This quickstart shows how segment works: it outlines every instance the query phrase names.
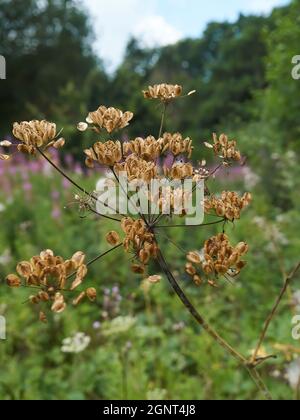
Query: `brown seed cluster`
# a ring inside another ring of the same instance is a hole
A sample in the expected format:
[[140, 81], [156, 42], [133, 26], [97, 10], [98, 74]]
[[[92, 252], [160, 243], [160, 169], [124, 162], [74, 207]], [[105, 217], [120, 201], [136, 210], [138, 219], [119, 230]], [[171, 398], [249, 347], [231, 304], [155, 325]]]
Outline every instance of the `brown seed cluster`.
[[[136, 186], [140, 187], [141, 181], [149, 184], [155, 179], [167, 178], [177, 181], [191, 179], [196, 183], [213, 175], [207, 168], [206, 162], [202, 161], [195, 169], [191, 163], [185, 161], [191, 159], [194, 149], [191, 139], [180, 134], [166, 132], [158, 139], [151, 135], [145, 138], [138, 137], [123, 143], [111, 140], [96, 143], [90, 148], [85, 150], [87, 167], [93, 168], [95, 163], [107, 166], [116, 174], [126, 173], [128, 182], [136, 181]], [[7, 282], [10, 287], [17, 288], [23, 286], [36, 289], [36, 294], [29, 297], [29, 301], [34, 304], [48, 303], [52, 311], [56, 313], [63, 312], [67, 306], [65, 292], [73, 292], [80, 286], [87, 274], [87, 267], [85, 263], [85, 255], [78, 251], [69, 261], [54, 255], [53, 251], [47, 250], [28, 261], [21, 262], [17, 267], [17, 274], [10, 274], [7, 278]], [[203, 252], [190, 252], [187, 256], [186, 272], [192, 277], [195, 284], [199, 286], [206, 280], [209, 285], [216, 287], [218, 279], [222, 276], [228, 279], [237, 276], [246, 264], [242, 259], [249, 249], [243, 241], [233, 248], [224, 232], [205, 241]], [[121, 226], [125, 236], [123, 243], [125, 251], [133, 255], [132, 271], [144, 276], [150, 261], [157, 258], [159, 250], [154, 232], [163, 215], [153, 218], [159, 212], [154, 211], [152, 215], [141, 214], [138, 220], [125, 216], [121, 221]], [[64, 146], [64, 139], [57, 139], [56, 124], [45, 121], [27, 121], [14, 124], [13, 134], [21, 142], [18, 146], [18, 150], [34, 154], [39, 147], [47, 148], [51, 146], [58, 148]], [[86, 121], [78, 124], [78, 131], [86, 131], [89, 127], [100, 135], [105, 129], [109, 134], [128, 126], [133, 117], [133, 113], [110, 107], [101, 106], [94, 112], [89, 113]], [[156, 209], [171, 219], [173, 215], [183, 216], [187, 214], [187, 209], [183, 206], [190, 201], [190, 192], [185, 191], [177, 187], [162, 184], [158, 193], [148, 192], [148, 205], [155, 203]], [[204, 200], [206, 213], [213, 211], [220, 217], [232, 221], [240, 218], [242, 210], [251, 202], [251, 194], [247, 193], [240, 197], [237, 193], [224, 191], [220, 197], [210, 196]], [[241, 161], [242, 157], [235, 140], [230, 140], [224, 133], [219, 137], [214, 133], [212, 143], [204, 143], [221, 159], [224, 166], [228, 166], [233, 161]], [[148, 88], [143, 94], [146, 99], [155, 99], [161, 101], [165, 112], [169, 103], [182, 95], [184, 91], [180, 85], [158, 84]], [[85, 297], [94, 302], [97, 294], [95, 288], [89, 288], [72, 297], [73, 304], [78, 305]], [[106, 234], [106, 241], [113, 247], [119, 246], [121, 239], [117, 232], [111, 231]], [[167, 153], [173, 155], [175, 163], [170, 167], [160, 167], [161, 157]], [[87, 200], [76, 195], [75, 199], [79, 204], [81, 210], [90, 210], [90, 196]], [[157, 275], [148, 277], [148, 282], [156, 284], [162, 278]], [[14, 146], [8, 141], [2, 141], [0, 147], [9, 147]], [[39, 320], [46, 322], [48, 317], [41, 311]], [[0, 153], [0, 160], [6, 160], [9, 156]], [[163, 129], [164, 118], [162, 118], [161, 133]], [[186, 95], [191, 96], [195, 90]]]
[[147, 161], [156, 160], [160, 156], [161, 150], [161, 146], [160, 142], [156, 140], [153, 136], [149, 136], [145, 139], [141, 138], [137, 138], [129, 142], [124, 142], [123, 147], [124, 155], [134, 154], [142, 159]]
[[252, 201], [252, 197], [250, 193], [246, 193], [241, 197], [235, 192], [223, 191], [221, 197], [222, 198], [211, 197], [205, 199], [205, 209], [206, 213], [210, 213], [211, 210], [214, 210], [218, 216], [223, 217], [231, 221], [240, 219], [241, 211], [249, 205]]
[[[75, 291], [82, 283], [87, 274], [87, 267], [84, 263], [85, 259], [85, 255], [80, 251], [74, 254], [71, 259], [65, 260], [59, 256], [55, 256], [52, 250], [45, 250], [38, 256], [34, 256], [28, 261], [24, 261], [19, 263], [16, 268], [17, 275], [13, 274], [8, 275], [6, 279], [7, 283], [10, 287], [19, 287], [23, 286], [38, 290], [37, 294], [29, 296], [29, 301], [33, 304], [49, 303], [52, 311], [56, 313], [60, 313], [64, 311], [67, 305], [65, 301], [64, 292], [68, 292]], [[87, 295], [91, 301], [95, 296], [88, 290], [85, 292], [80, 293], [79, 297], [74, 300], [74, 304], [78, 303]], [[43, 311], [40, 315], [41, 320], [45, 321], [45, 315]]]
[[157, 257], [158, 250], [158, 246], [155, 240], [154, 234], [150, 232], [145, 223], [142, 219], [135, 220], [131, 218], [122, 218], [121, 225], [123, 230], [125, 234], [125, 238], [123, 243], [125, 248], [126, 252], [133, 252], [134, 256], [139, 262], [141, 264], [134, 264], [132, 267], [133, 271], [138, 274], [144, 274], [145, 270], [145, 266], [149, 263], [150, 259]]
[[170, 169], [165, 167], [164, 172], [165, 176], [170, 178], [174, 180], [181, 180], [192, 177], [194, 173], [194, 169], [191, 163], [175, 163]]
[[192, 140], [188, 137], [184, 139], [182, 135], [179, 133], [172, 134], [170, 133], [165, 133], [160, 141], [161, 141], [162, 145], [162, 153], [166, 152], [167, 151], [171, 152], [174, 156], [177, 156], [181, 154], [187, 154], [188, 158], [190, 159], [193, 151]]
[[158, 193], [152, 196], [150, 194], [150, 202], [155, 203], [156, 209], [159, 209], [161, 213], [171, 215], [175, 214], [179, 216], [185, 216], [188, 210], [184, 208], [185, 203], [188, 203], [191, 198], [192, 193], [186, 191], [182, 188], [174, 188], [170, 186], [163, 186]]
[[214, 150], [215, 154], [225, 160], [223, 161], [225, 162], [236, 161], [241, 161], [242, 159], [240, 151], [236, 148], [238, 143], [234, 140], [230, 141], [228, 137], [224, 134], [222, 134], [218, 139], [218, 137], [214, 132], [213, 137], [213, 144], [207, 143], [204, 144], [209, 148], [215, 149]]
[[117, 232], [114, 231], [110, 231], [106, 236], [106, 240], [110, 245], [115, 246], [119, 244], [120, 242], [120, 238]]
[[104, 143], [100, 142], [95, 143], [93, 147], [84, 151], [85, 155], [87, 156], [86, 161], [86, 165], [93, 169], [95, 161], [102, 165], [106, 165], [112, 167], [117, 163], [122, 160], [122, 149], [120, 141], [113, 142], [115, 141], [108, 141]]
[[22, 142], [22, 143], [18, 145], [18, 151], [27, 153], [34, 154], [36, 147], [48, 146], [52, 145], [58, 148], [64, 146], [64, 140], [62, 139], [55, 141], [56, 134], [56, 124], [48, 122], [44, 120], [41, 121], [35, 120], [29, 122], [25, 121], [18, 123], [14, 123], [13, 128], [13, 133], [14, 137]]
[[113, 167], [118, 174], [121, 172], [126, 173], [129, 182], [136, 180], [145, 182], [150, 183], [153, 179], [157, 177], [158, 169], [154, 161], [148, 161], [138, 157], [134, 153], [126, 158], [125, 162], [117, 164]]
[[109, 133], [111, 133], [116, 130], [119, 130], [128, 126], [133, 117], [133, 113], [128, 111], [123, 113], [120, 109], [117, 109], [112, 107], [108, 108], [104, 106], [100, 106], [96, 111], [89, 113], [89, 114], [86, 120], [88, 124], [92, 124], [97, 131], [104, 129]]
[[194, 282], [198, 285], [202, 284], [204, 275], [210, 285], [215, 286], [216, 284], [216, 280], [221, 276], [227, 276], [232, 278], [238, 276], [247, 263], [241, 259], [248, 251], [248, 245], [243, 242], [234, 247], [230, 244], [228, 236], [222, 233], [209, 239], [205, 243], [204, 248], [202, 253], [194, 252], [190, 252], [187, 256], [186, 272], [193, 278]]
[[169, 102], [178, 97], [181, 96], [182, 92], [183, 91], [182, 86], [178, 85], [164, 84], [156, 84], [158, 85], [150, 86], [149, 85], [148, 90], [144, 91], [143, 92], [145, 98], [148, 99], [158, 99], [163, 102]]

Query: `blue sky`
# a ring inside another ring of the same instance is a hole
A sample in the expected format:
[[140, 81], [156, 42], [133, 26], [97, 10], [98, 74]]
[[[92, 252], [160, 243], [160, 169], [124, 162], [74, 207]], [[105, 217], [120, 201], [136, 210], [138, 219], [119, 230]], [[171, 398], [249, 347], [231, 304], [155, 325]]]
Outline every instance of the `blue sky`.
[[114, 70], [121, 60], [129, 37], [133, 35], [139, 38], [145, 46], [157, 46], [175, 43], [180, 39], [188, 36], [197, 37], [202, 33], [208, 22], [215, 20], [220, 21], [227, 20], [232, 21], [236, 19], [240, 13], [268, 14], [274, 7], [287, 4], [290, 0], [82, 0], [91, 15], [97, 39], [94, 46], [95, 51], [104, 59], [108, 69]]

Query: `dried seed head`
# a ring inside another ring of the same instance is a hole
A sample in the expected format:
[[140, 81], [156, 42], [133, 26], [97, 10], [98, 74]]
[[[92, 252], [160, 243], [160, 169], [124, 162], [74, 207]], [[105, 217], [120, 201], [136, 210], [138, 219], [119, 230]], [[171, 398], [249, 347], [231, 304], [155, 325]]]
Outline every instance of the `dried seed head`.
[[29, 300], [31, 303], [36, 305], [40, 303], [40, 299], [39, 297], [35, 295], [31, 295], [29, 298]]
[[134, 154], [129, 155], [123, 163], [116, 164], [114, 168], [117, 174], [121, 172], [125, 172], [127, 176], [129, 182], [134, 181], [143, 181], [149, 183], [157, 177], [158, 169], [156, 163], [152, 161], [149, 162], [139, 157]]
[[50, 299], [49, 294], [46, 292], [42, 291], [38, 293], [38, 295], [39, 299], [43, 302], [48, 302]]
[[26, 278], [30, 276], [32, 272], [32, 267], [30, 263], [25, 261], [18, 263], [16, 270], [19, 275]]
[[106, 108], [105, 106], [101, 106], [94, 112], [90, 112], [86, 120], [88, 124], [93, 124], [94, 128], [98, 131], [104, 128], [108, 133], [112, 133], [113, 131], [118, 130], [124, 128], [128, 126], [133, 117], [133, 113], [128, 111], [124, 113], [120, 110], [115, 108]]
[[[17, 266], [17, 272], [24, 280], [24, 285], [29, 286], [34, 286], [41, 289], [36, 296], [31, 296], [29, 301], [34, 304], [45, 304], [50, 303], [52, 311], [58, 313], [62, 312], [67, 307], [64, 298], [63, 293], [73, 290], [81, 284], [87, 273], [87, 268], [84, 264], [85, 254], [80, 251], [74, 254], [71, 259], [65, 261], [61, 256], [55, 256], [53, 251], [48, 249], [40, 253], [40, 255], [32, 257], [29, 261], [20, 262]], [[13, 287], [19, 287], [21, 284], [21, 279], [13, 273], [7, 277], [7, 283]], [[75, 276], [75, 280], [71, 283], [70, 277]]]
[[63, 138], [61, 138], [57, 140], [53, 143], [53, 147], [56, 149], [59, 149], [63, 147], [64, 147], [65, 143], [65, 139]]
[[238, 193], [228, 191], [224, 191], [219, 198], [212, 196], [205, 199], [205, 210], [208, 214], [212, 210], [214, 210], [218, 216], [223, 217], [231, 221], [235, 220], [240, 219], [241, 214], [242, 210], [250, 204], [252, 197], [250, 193], [246, 193], [243, 197], [239, 197]]
[[[143, 266], [149, 262], [151, 258], [157, 258], [158, 247], [155, 241], [154, 234], [150, 232], [143, 219], [134, 220], [130, 218], [123, 218], [121, 222], [121, 226], [126, 236], [123, 243], [126, 252], [132, 252], [136, 255]], [[136, 272], [140, 275], [140, 269]]]
[[66, 304], [64, 300], [64, 296], [60, 293], [56, 293], [53, 305], [52, 304], [51, 310], [56, 313], [62, 313], [66, 308]]
[[152, 161], [156, 159], [160, 156], [161, 150], [161, 143], [158, 139], [157, 141], [153, 136], [149, 136], [145, 139], [141, 138], [137, 138], [129, 142], [124, 143], [123, 147], [124, 155], [126, 156], [130, 154], [134, 154], [134, 155], [142, 160], [148, 161]]
[[225, 165], [231, 161], [241, 161], [242, 157], [241, 158], [241, 154], [237, 149], [237, 142], [234, 140], [230, 141], [228, 137], [224, 134], [223, 134], [218, 138], [216, 134], [214, 132], [213, 137], [213, 144], [206, 142], [204, 143], [206, 147], [211, 148], [209, 149], [214, 149], [215, 155], [221, 157], [224, 161]]
[[160, 275], [152, 275], [154, 276], [150, 276], [145, 280], [148, 281], [149, 283], [156, 284], [160, 282], [162, 278]]
[[122, 149], [120, 141], [113, 142], [115, 141], [108, 141], [104, 143], [99, 142], [94, 144], [93, 148], [85, 150], [84, 152], [87, 157], [86, 164], [91, 165], [93, 161], [95, 161], [102, 165], [106, 165], [112, 167], [117, 163], [122, 160]]
[[193, 264], [189, 263], [187, 263], [185, 269], [186, 267], [186, 273], [191, 276], [195, 276], [197, 272], [195, 266], [194, 268]]
[[187, 260], [192, 263], [199, 264], [201, 263], [201, 259], [199, 254], [196, 252], [190, 252], [187, 256]]
[[181, 180], [192, 177], [194, 172], [194, 169], [191, 163], [175, 163], [172, 167], [171, 169], [165, 168], [164, 169], [165, 175], [170, 178], [176, 180]]
[[83, 132], [85, 132], [88, 128], [88, 124], [84, 122], [79, 122], [81, 123], [78, 123], [77, 127], [78, 131]]
[[193, 151], [192, 140], [188, 137], [184, 139], [180, 133], [171, 134], [169, 133], [165, 133], [160, 141], [162, 145], [162, 151], [164, 152], [168, 151], [170, 152], [175, 156], [177, 156], [183, 154], [187, 154], [188, 158], [190, 159]]
[[144, 98], [149, 99], [157, 99], [163, 102], [169, 102], [180, 96], [181, 96], [182, 92], [183, 91], [182, 86], [178, 85], [162, 84], [158, 84], [160, 85], [149, 86], [147, 91], [143, 91]]
[[15, 288], [19, 288], [21, 285], [21, 281], [19, 277], [15, 275], [11, 274], [6, 277], [6, 281], [9, 287]]
[[44, 323], [47, 323], [47, 318], [44, 312], [41, 311], [39, 314], [39, 320]]
[[86, 292], [81, 292], [78, 296], [78, 297], [73, 300], [73, 305], [76, 306], [80, 304], [85, 297], [86, 296]]
[[50, 142], [54, 140], [56, 136], [56, 124], [43, 120], [42, 121], [34, 120], [29, 122], [25, 121], [19, 123], [14, 123], [13, 128], [13, 134], [15, 138], [21, 141], [26, 147], [18, 150], [29, 153], [32, 151], [31, 146], [34, 150], [37, 146], [38, 147], [46, 146]]
[[198, 286], [198, 287], [202, 285], [203, 283], [203, 282], [200, 276], [199, 275], [195, 275], [193, 278], [193, 280], [196, 286]]
[[97, 292], [95, 288], [89, 288], [86, 290], [86, 294], [89, 300], [93, 302], [96, 300], [97, 296]]
[[[187, 256], [188, 263], [186, 265], [186, 271], [195, 281], [194, 277], [199, 275], [197, 269], [201, 270], [207, 277], [208, 282], [211, 286], [216, 287], [216, 283], [213, 278], [214, 275], [216, 280], [217, 280], [219, 276], [226, 276], [233, 277], [237, 276], [247, 263], [241, 260], [241, 256], [248, 252], [248, 245], [243, 242], [239, 243], [235, 248], [231, 245], [226, 234], [220, 234], [207, 240], [204, 245], [203, 257], [196, 253], [190, 252]], [[195, 280], [199, 280], [197, 276]]]
[[114, 231], [110, 231], [106, 236], [106, 240], [110, 245], [115, 246], [119, 244], [120, 242], [120, 238], [117, 232]]
[[137, 264], [133, 264], [131, 267], [132, 272], [136, 274], [144, 274], [145, 272], [145, 267], [141, 265]]
[[6, 154], [0, 154], [0, 160], [1, 160], [5, 161], [10, 159], [10, 156]]

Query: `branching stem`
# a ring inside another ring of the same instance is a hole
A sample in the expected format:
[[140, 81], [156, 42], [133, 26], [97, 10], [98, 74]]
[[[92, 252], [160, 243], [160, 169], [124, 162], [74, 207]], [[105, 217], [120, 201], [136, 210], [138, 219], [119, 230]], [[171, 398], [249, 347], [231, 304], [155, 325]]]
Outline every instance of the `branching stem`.
[[[82, 187], [65, 173], [65, 172], [54, 163], [41, 149], [37, 147], [38, 151], [45, 160], [59, 173], [73, 185], [80, 191], [86, 195], [87, 196], [91, 198], [97, 203], [98, 199], [94, 194], [89, 193]], [[120, 220], [106, 215], [101, 215], [97, 212], [93, 212], [106, 219], [118, 222], [120, 222]], [[109, 206], [108, 205], [103, 203], [105, 207], [109, 208]]]
[[166, 274], [167, 278], [173, 289], [179, 298], [186, 308], [197, 322], [211, 337], [215, 341], [229, 354], [241, 365], [245, 368], [259, 389], [267, 400], [272, 400], [272, 397], [269, 392], [266, 386], [262, 380], [258, 372], [255, 367], [249, 365], [248, 360], [237, 351], [220, 336], [199, 313], [183, 291], [175, 278], [169, 268], [161, 252], [159, 252], [158, 258], [158, 262], [162, 270]]

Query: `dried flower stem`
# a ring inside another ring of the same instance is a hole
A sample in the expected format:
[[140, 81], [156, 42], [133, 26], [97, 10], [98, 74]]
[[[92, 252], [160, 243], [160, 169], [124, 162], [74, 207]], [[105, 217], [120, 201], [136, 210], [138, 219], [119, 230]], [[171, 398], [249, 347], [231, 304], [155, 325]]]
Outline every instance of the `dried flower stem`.
[[165, 120], [167, 109], [168, 103], [165, 102], [163, 106], [163, 110], [161, 120], [160, 128], [158, 138], [161, 138], [163, 131]]
[[[38, 151], [44, 159], [57, 171], [66, 179], [79, 190], [83, 193], [91, 198], [96, 201], [99, 199], [93, 194], [88, 193], [87, 191], [72, 179], [60, 168], [38, 147], [37, 148]], [[106, 219], [118, 222], [120, 222], [120, 220], [106, 215], [102, 215], [100, 216]], [[108, 205], [103, 203], [105, 207], [109, 207]], [[95, 213], [99, 215], [101, 214], [97, 213]]]
[[256, 369], [252, 366], [250, 366], [246, 358], [237, 351], [220, 336], [207, 322], [200, 314], [189, 300], [184, 292], [181, 288], [173, 275], [170, 270], [161, 252], [159, 252], [158, 259], [159, 264], [162, 270], [167, 277], [170, 284], [177, 295], [186, 308], [201, 327], [228, 353], [240, 364], [245, 368], [259, 389], [267, 400], [272, 400], [272, 397], [269, 392]]
[[251, 359], [251, 363], [252, 365], [256, 365], [258, 353], [264, 341], [269, 328], [272, 321], [275, 316], [279, 306], [289, 286], [296, 275], [300, 269], [300, 263], [298, 263], [298, 264], [293, 270], [286, 278], [284, 284], [284, 285], [279, 295], [271, 312], [267, 318], [265, 322], [263, 330], [260, 336], [260, 338], [257, 346]]
[[[116, 250], [122, 246], [122, 244], [118, 244], [118, 245], [103, 253], [99, 255], [93, 259], [86, 263], [87, 268], [88, 267], [92, 265], [96, 262], [102, 258], [103, 258], [109, 254]], [[69, 279], [77, 273], [75, 272], [71, 274], [67, 277], [67, 281]]]
[[196, 225], [168, 225], [162, 226], [164, 225], [159, 225], [155, 226], [155, 229], [165, 229], [169, 228], [190, 227], [194, 227], [192, 228], [198, 227], [202, 227], [214, 225], [222, 223], [227, 219], [222, 219], [220, 220], [204, 224]]

